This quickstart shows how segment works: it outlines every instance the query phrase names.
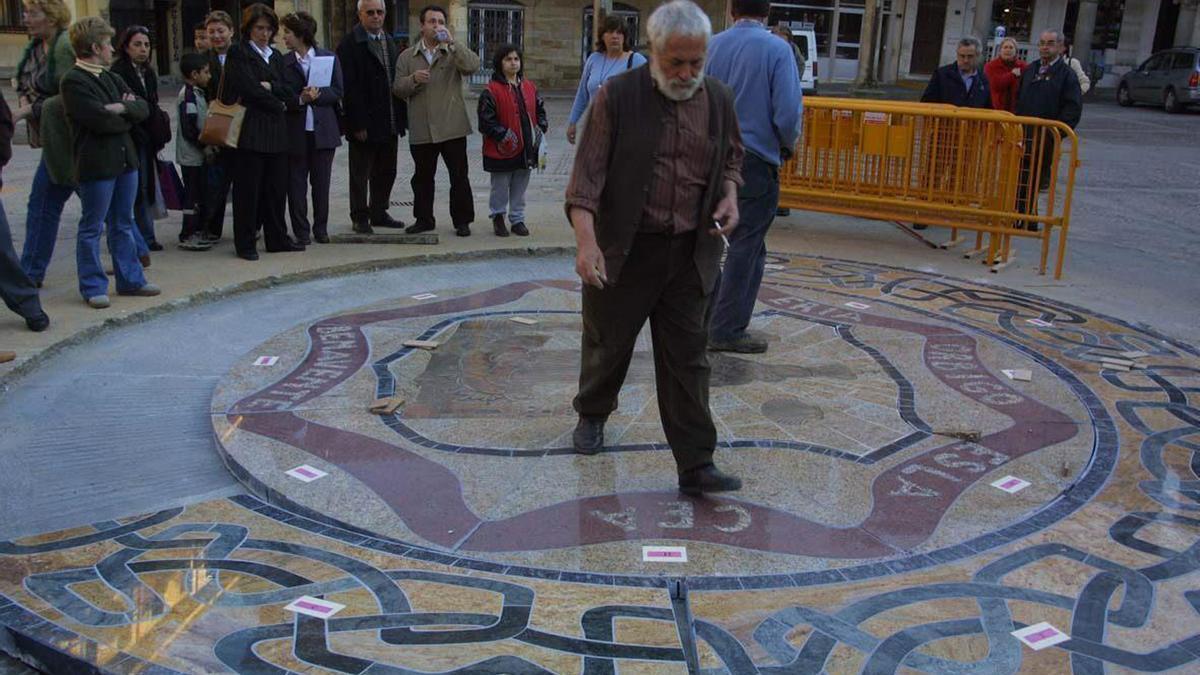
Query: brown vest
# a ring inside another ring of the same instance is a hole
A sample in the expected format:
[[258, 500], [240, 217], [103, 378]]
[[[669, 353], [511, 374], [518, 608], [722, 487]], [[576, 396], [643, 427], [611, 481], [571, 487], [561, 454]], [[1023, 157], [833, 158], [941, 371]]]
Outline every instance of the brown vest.
[[[608, 280], [615, 282], [634, 242], [652, 180], [655, 154], [663, 118], [655, 112], [662, 109], [652, 97], [657, 96], [648, 65], [611, 78], [605, 82], [612, 139], [606, 179], [597, 214], [595, 227], [597, 242], [604, 255]], [[709, 104], [710, 173], [703, 203], [697, 205], [698, 232], [694, 257], [706, 294], [711, 291], [717, 278], [723, 245], [720, 237], [710, 236], [707, 231], [712, 228], [711, 215], [722, 194], [725, 159], [730, 149], [730, 129], [737, 123], [732, 93], [724, 84], [707, 76], [705, 82]]]

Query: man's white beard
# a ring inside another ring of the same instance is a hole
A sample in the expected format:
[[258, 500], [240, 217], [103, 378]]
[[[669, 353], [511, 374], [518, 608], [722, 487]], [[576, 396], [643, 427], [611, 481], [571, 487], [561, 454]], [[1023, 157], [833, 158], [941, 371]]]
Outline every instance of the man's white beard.
[[693, 97], [703, 81], [703, 76], [699, 75], [691, 80], [684, 82], [667, 78], [652, 59], [649, 66], [652, 77], [658, 88], [659, 92], [669, 99], [675, 101], [686, 101]]

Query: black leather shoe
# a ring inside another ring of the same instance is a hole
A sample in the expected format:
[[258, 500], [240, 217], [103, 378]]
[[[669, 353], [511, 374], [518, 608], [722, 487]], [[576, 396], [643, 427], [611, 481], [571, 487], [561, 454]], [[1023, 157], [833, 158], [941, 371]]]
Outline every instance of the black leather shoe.
[[723, 473], [712, 464], [708, 464], [703, 466], [685, 471], [679, 474], [679, 491], [685, 494], [694, 496], [702, 493], [736, 491], [741, 489], [743, 481], [735, 476]]
[[41, 332], [47, 329], [50, 323], [50, 319], [44, 311], [36, 315], [25, 319], [28, 329], [34, 332]]
[[374, 234], [373, 228], [369, 224], [365, 223], [353, 223], [352, 227], [352, 231], [357, 234], [365, 234], [367, 235]]
[[434, 230], [435, 228], [434, 224], [430, 223], [422, 223], [418, 222], [405, 228], [405, 234], [417, 234]]
[[321, 233], [317, 234], [314, 234], [313, 238], [316, 243], [325, 244], [330, 242], [329, 236], [325, 233]]
[[509, 237], [509, 232], [506, 226], [503, 214], [497, 214], [492, 217], [494, 230], [494, 234], [499, 237]]
[[147, 248], [151, 251], [156, 252], [163, 251], [164, 247], [159, 243], [154, 241], [147, 243]]
[[724, 340], [710, 339], [708, 346], [708, 351], [719, 351], [754, 354], [767, 352], [768, 344], [765, 340], [744, 333], [734, 339]]
[[466, 237], [471, 235], [471, 233], [469, 225], [462, 226], [455, 226], [455, 234], [460, 237]]
[[249, 252], [241, 252], [237, 253], [238, 257], [244, 260], [253, 261], [259, 260], [259, 254], [255, 251], [251, 251]]
[[282, 246], [275, 248], [268, 248], [266, 249], [268, 253], [284, 252], [300, 252], [305, 251], [305, 246], [288, 238]]
[[404, 229], [407, 225], [401, 220], [394, 219], [389, 215], [385, 214], [384, 218], [380, 220], [371, 222], [371, 226], [376, 228], [397, 229]]
[[529, 232], [526, 226], [523, 222], [512, 223], [511, 230], [512, 234], [519, 236], [528, 236]]
[[604, 439], [603, 435], [606, 418], [586, 417], [581, 416], [573, 433], [573, 441], [575, 453], [586, 455], [595, 455], [603, 450]]

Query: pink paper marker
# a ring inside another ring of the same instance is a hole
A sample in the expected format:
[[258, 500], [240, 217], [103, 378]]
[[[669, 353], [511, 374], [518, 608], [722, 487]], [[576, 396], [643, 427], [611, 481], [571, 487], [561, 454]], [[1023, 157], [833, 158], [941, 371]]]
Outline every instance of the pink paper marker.
[[1043, 630], [1026, 636], [1026, 640], [1029, 642], [1034, 643], [1040, 642], [1057, 636], [1059, 633], [1055, 628], [1047, 628]]
[[1001, 487], [1006, 488], [1010, 488], [1018, 485], [1020, 481], [1014, 478], [1010, 480], [1003, 483]]
[[301, 474], [307, 477], [313, 477], [317, 475], [313, 472], [303, 467], [296, 468], [296, 472]]
[[323, 614], [328, 614], [331, 610], [331, 608], [300, 600], [295, 603], [297, 607], [319, 612]]

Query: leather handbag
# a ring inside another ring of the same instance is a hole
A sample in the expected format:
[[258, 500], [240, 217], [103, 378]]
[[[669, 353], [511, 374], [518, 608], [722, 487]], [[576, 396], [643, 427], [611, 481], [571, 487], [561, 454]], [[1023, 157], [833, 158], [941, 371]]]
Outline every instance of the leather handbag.
[[228, 65], [222, 70], [218, 88], [217, 97], [208, 104], [207, 115], [203, 129], [200, 134], [199, 139], [202, 144], [214, 146], [237, 148], [246, 108], [238, 102], [231, 104], [226, 104], [222, 101], [224, 81]]

